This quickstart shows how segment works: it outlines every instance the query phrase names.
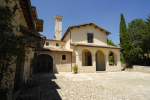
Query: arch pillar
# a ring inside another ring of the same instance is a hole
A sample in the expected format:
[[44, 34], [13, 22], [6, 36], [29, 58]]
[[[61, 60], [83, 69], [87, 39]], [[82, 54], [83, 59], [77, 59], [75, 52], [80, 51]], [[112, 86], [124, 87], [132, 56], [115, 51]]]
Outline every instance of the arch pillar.
[[105, 60], [106, 70], [109, 65], [109, 55], [107, 53], [105, 56]]
[[94, 68], [96, 72], [96, 55], [95, 57], [97, 50], [93, 50], [92, 53], [92, 65]]
[[77, 51], [76, 53], [76, 63], [78, 66], [78, 71], [79, 73], [82, 66], [82, 54], [79, 54]]
[[116, 63], [117, 61], [117, 66], [121, 66], [120, 58], [120, 54], [118, 55], [119, 54], [116, 55], [117, 57], [116, 61], [117, 59]]

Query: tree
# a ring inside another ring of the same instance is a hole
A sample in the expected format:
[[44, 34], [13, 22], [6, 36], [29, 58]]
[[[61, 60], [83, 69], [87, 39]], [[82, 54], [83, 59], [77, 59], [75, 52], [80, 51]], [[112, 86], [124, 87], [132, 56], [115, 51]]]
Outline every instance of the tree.
[[145, 56], [144, 58], [145, 51], [146, 53], [148, 49], [146, 45], [148, 44], [146, 43], [147, 41], [146, 25], [143, 19], [135, 19], [133, 20], [129, 23], [128, 24], [128, 31], [130, 34], [130, 36], [133, 48], [134, 54], [134, 63], [135, 61], [135, 64], [142, 55], [145, 60]]
[[[113, 40], [111, 39], [107, 37], [107, 45], [119, 47], [111, 41]], [[123, 64], [125, 61], [125, 60], [122, 53], [120, 53], [120, 59]], [[109, 61], [113, 62], [113, 58], [111, 57], [109, 57]]]
[[111, 39], [107, 37], [107, 45], [119, 47], [111, 41], [113, 40]]
[[149, 61], [150, 44], [150, 16], [148, 16], [148, 17], [145, 22], [143, 19], [136, 19], [132, 20], [129, 24], [128, 22], [128, 31], [130, 34], [131, 41], [133, 46], [134, 54], [134, 61], [135, 59], [134, 63], [137, 63], [141, 61], [141, 58], [143, 58], [144, 62], [148, 65], [150, 64]]
[[146, 23], [146, 27], [147, 37], [147, 41], [148, 45], [147, 43], [148, 49], [147, 54], [148, 58], [149, 62], [148, 60], [150, 66], [150, 55], [149, 57], [150, 53], [150, 12], [148, 16], [147, 14], [148, 17], [145, 22]]
[[131, 41], [129, 32], [127, 32], [127, 29], [125, 20], [123, 15], [121, 12], [120, 30], [120, 47], [121, 47], [124, 49], [121, 51], [125, 59], [126, 63], [126, 67], [130, 67], [130, 63], [133, 59], [133, 49]]

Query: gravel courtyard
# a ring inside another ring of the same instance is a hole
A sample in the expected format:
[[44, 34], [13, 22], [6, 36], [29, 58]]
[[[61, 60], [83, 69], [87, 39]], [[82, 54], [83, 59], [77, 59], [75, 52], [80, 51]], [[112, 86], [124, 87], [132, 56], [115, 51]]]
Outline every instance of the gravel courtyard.
[[21, 93], [19, 95], [18, 100], [21, 100], [21, 98], [24, 98], [24, 100], [55, 100], [59, 99], [68, 100], [150, 100], [150, 74], [139, 72], [129, 72], [123, 71], [125, 72], [110, 72], [90, 73], [81, 73], [77, 74], [67, 73], [63, 72], [58, 74], [48, 73], [43, 73], [35, 74], [29, 79], [30, 85], [23, 89]]

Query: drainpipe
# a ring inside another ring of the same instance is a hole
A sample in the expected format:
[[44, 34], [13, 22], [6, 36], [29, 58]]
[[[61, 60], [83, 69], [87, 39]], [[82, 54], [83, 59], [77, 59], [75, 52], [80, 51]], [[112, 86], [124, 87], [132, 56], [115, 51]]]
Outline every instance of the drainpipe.
[[71, 73], [72, 71], [72, 51], [71, 53]]
[[[72, 51], [71, 53], [71, 73], [72, 71]], [[70, 42], [71, 44], [71, 29], [70, 31]], [[70, 49], [71, 49], [71, 45], [70, 44]]]

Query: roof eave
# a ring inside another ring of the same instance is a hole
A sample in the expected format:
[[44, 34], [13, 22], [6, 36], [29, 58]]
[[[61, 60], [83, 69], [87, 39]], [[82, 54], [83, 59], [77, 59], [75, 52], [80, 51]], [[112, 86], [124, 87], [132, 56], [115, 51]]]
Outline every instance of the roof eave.
[[90, 47], [94, 47], [101, 48], [105, 48], [118, 49], [122, 49], [124, 48], [118, 47], [104, 47], [94, 46], [86, 45], [82, 45], [76, 44], [78, 45], [70, 44], [71, 45], [75, 46], [79, 46]]
[[32, 22], [33, 26], [33, 30], [36, 31], [35, 26], [33, 15], [31, 5], [30, 0], [26, 0], [28, 5], [28, 10], [29, 8], [30, 15]]

